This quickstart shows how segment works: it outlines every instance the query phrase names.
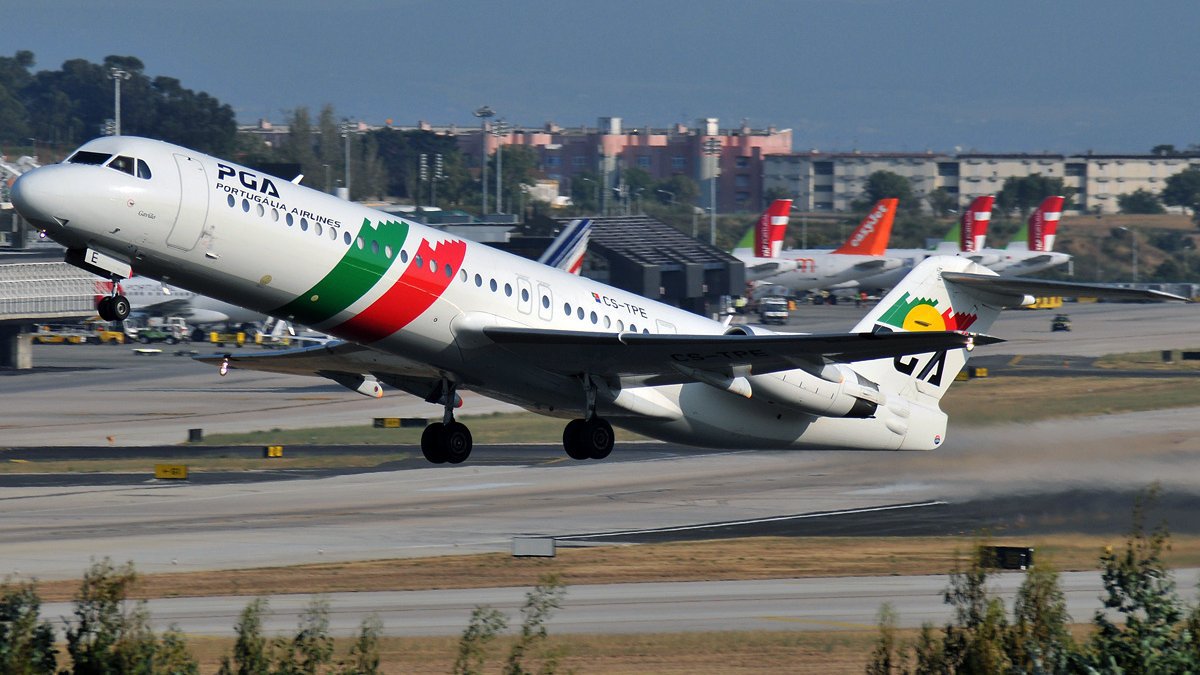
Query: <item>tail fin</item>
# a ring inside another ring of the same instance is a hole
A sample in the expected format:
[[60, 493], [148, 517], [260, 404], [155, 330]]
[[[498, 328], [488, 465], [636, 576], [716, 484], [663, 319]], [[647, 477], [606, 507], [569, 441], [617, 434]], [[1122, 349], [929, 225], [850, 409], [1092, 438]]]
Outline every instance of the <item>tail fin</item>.
[[777, 257], [782, 249], [783, 242], [787, 227], [792, 203], [792, 199], [776, 199], [759, 218], [754, 227], [754, 257], [769, 258]]
[[1028, 222], [1028, 249], [1032, 251], [1048, 252], [1053, 250], [1054, 242], [1058, 223], [1061, 217], [1064, 200], [1063, 196], [1050, 196], [1045, 198], [1041, 204], [1031, 215]]
[[[976, 274], [996, 276], [993, 272], [961, 256], [933, 256], [920, 263], [868, 313], [853, 330], [859, 333], [899, 332], [945, 330], [969, 330], [973, 332], [986, 332], [999, 315], [1002, 307], [986, 294], [943, 281], [942, 272], [968, 272]], [[900, 393], [906, 399], [934, 407], [966, 364], [967, 350], [958, 349], [950, 351], [858, 362], [849, 366], [863, 377], [881, 386]]]
[[897, 198], [886, 198], [878, 201], [844, 244], [833, 251], [834, 253], [879, 256], [883, 255], [887, 248], [898, 202]]
[[984, 195], [976, 198], [960, 218], [960, 250], [965, 253], [978, 252], [984, 248], [993, 205], [995, 197], [991, 195]]
[[592, 222], [588, 219], [576, 219], [567, 224], [539, 259], [537, 262], [579, 275], [589, 241]]

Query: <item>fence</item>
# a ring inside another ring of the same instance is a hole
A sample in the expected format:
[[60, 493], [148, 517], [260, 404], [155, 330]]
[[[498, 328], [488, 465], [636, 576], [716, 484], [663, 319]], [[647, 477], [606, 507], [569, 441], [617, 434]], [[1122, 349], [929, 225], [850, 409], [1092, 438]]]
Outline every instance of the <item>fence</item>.
[[85, 271], [64, 263], [17, 263], [13, 264], [0, 264], [0, 320], [84, 317], [95, 314], [95, 296], [108, 294], [111, 284]]

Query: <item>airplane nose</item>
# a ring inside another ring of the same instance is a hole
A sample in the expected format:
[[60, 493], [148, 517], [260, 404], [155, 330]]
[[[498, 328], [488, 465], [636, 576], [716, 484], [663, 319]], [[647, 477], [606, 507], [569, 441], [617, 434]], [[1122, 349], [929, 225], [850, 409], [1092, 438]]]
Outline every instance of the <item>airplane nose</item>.
[[53, 215], [54, 208], [60, 201], [58, 183], [46, 170], [54, 167], [43, 167], [21, 175], [13, 184], [10, 193], [10, 197], [16, 209], [27, 221], [41, 228], [49, 228], [61, 226], [64, 222]]

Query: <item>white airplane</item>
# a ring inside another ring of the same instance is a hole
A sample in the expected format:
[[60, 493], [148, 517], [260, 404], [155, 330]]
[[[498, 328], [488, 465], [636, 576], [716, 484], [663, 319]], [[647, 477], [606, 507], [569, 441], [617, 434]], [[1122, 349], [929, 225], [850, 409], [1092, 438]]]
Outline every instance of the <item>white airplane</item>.
[[999, 256], [982, 253], [976, 249], [983, 241], [991, 214], [994, 196], [982, 196], [976, 198], [960, 218], [959, 230], [960, 234], [960, 241], [956, 242], [952, 240], [940, 242], [934, 249], [899, 249], [887, 248], [884, 253], [887, 257], [898, 259], [901, 263], [895, 268], [882, 273], [858, 278], [855, 282], [846, 283], [841, 287], [876, 288], [892, 288], [923, 260], [936, 255], [962, 257], [985, 266], [990, 262], [995, 262]]
[[[250, 357], [216, 356], [208, 360], [226, 370], [230, 367], [324, 376], [373, 397], [385, 383], [442, 405], [442, 421], [427, 426], [420, 445], [434, 463], [464, 461], [473, 449], [470, 430], [453, 416], [463, 388], [571, 420], [565, 425], [564, 448], [573, 459], [604, 458], [613, 450], [612, 423], [656, 438], [694, 445], [746, 448], [934, 449], [945, 440], [947, 419], [938, 404], [973, 346], [997, 340], [964, 332], [989, 327], [1003, 305], [1028, 303], [1071, 284], [1004, 279], [964, 258], [938, 257], [922, 264], [847, 334], [782, 335], [751, 326], [732, 326], [414, 223], [179, 146], [121, 135], [88, 142], [61, 164], [35, 169], [15, 181], [12, 201], [25, 218], [68, 248], [67, 260], [110, 279], [138, 273], [329, 333], [345, 341]], [[120, 295], [111, 297], [105, 312], [129, 311]], [[1174, 297], [1121, 289], [1126, 297]]]
[[[144, 276], [135, 276], [121, 282], [121, 291], [128, 299], [132, 310], [144, 310], [166, 315], [182, 316], [192, 325], [226, 324], [233, 325], [258, 324], [267, 320], [267, 316], [260, 312], [256, 312]], [[591, 221], [584, 219], [579, 219], [569, 222], [543, 254], [539, 262], [574, 273], [579, 274], [590, 235]]]
[[866, 276], [897, 268], [901, 265], [901, 260], [882, 255], [892, 228], [897, 199], [882, 199], [874, 206], [842, 246], [836, 249], [782, 249], [792, 199], [775, 200], [753, 228], [755, 245], [753, 249], [741, 247], [734, 250], [732, 254], [746, 264], [748, 282], [785, 286], [793, 292], [828, 288]]

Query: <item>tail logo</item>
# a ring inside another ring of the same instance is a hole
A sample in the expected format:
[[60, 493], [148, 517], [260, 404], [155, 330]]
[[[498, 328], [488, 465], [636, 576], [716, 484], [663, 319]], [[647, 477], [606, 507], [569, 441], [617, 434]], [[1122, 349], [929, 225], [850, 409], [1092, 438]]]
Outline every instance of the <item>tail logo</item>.
[[951, 306], [939, 312], [937, 300], [928, 298], [913, 298], [906, 291], [897, 302], [879, 317], [878, 322], [891, 327], [913, 332], [924, 331], [965, 330], [975, 322], [977, 315], [964, 312], [955, 312]]
[[862, 223], [851, 238], [849, 243], [853, 247], [859, 246], [874, 232], [875, 228], [886, 212], [888, 207], [881, 201]]

